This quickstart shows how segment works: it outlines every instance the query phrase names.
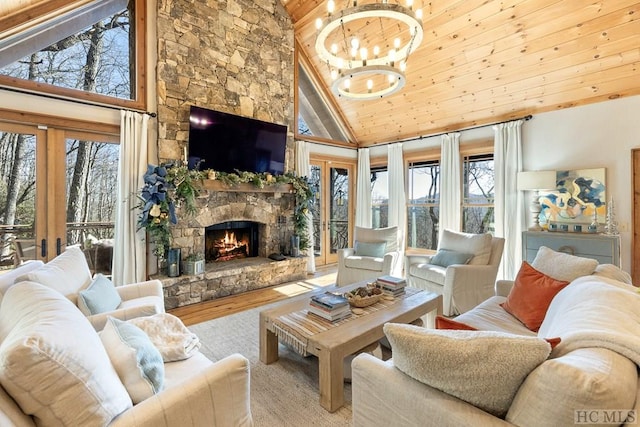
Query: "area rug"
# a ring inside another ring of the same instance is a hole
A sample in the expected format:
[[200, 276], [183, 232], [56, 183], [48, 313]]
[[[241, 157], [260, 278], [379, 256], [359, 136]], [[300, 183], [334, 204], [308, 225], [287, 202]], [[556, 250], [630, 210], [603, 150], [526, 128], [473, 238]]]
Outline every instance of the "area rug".
[[233, 353], [239, 353], [250, 360], [251, 406], [254, 422], [257, 427], [302, 426], [351, 426], [351, 386], [345, 382], [345, 405], [332, 414], [319, 406], [318, 361], [314, 356], [302, 357], [287, 347], [279, 344], [279, 360], [273, 364], [265, 365], [259, 361], [259, 336], [258, 332], [259, 312], [279, 304], [275, 303], [194, 325], [188, 328], [200, 338], [202, 344], [201, 351], [212, 360], [217, 361]]

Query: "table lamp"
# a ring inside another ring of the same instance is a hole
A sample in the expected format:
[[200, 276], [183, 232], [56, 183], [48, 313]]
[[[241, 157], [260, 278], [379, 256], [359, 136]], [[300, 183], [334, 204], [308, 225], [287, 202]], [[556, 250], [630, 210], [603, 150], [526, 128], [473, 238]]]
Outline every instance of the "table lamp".
[[541, 206], [539, 202], [539, 190], [552, 190], [556, 188], [556, 171], [522, 171], [517, 173], [517, 189], [521, 191], [533, 191], [533, 196], [531, 200], [529, 209], [533, 217], [533, 226], [529, 227], [529, 231], [541, 231], [542, 229], [539, 223], [539, 215], [541, 211]]

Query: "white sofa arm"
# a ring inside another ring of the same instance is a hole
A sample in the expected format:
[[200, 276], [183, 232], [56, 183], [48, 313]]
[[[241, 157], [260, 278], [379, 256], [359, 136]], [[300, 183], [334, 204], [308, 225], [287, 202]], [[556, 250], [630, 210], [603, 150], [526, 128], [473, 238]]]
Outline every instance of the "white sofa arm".
[[115, 287], [120, 296], [124, 300], [129, 300], [142, 297], [151, 296], [156, 296], [164, 298], [162, 284], [159, 280], [154, 279], [142, 282], [119, 286]]
[[433, 256], [434, 255], [406, 255], [406, 265], [407, 267], [413, 264], [428, 264], [430, 263]]
[[511, 280], [497, 280], [495, 286], [495, 295], [498, 296], [502, 296], [507, 297], [509, 294], [515, 282]]
[[233, 354], [215, 363], [189, 380], [174, 386], [147, 399], [115, 418], [109, 426], [116, 427], [179, 427], [183, 426], [200, 427], [254, 426], [250, 409], [249, 362], [245, 357], [239, 354]]
[[383, 264], [382, 275], [387, 275], [398, 276], [402, 273], [398, 271], [398, 266], [399, 256], [398, 252], [390, 252], [385, 254], [383, 260]]
[[369, 354], [363, 352], [352, 361], [352, 418], [354, 427], [423, 426], [455, 427], [469, 425], [484, 427], [489, 426], [512, 426], [505, 421], [489, 414], [474, 406], [411, 378], [395, 368], [392, 360], [384, 362]]

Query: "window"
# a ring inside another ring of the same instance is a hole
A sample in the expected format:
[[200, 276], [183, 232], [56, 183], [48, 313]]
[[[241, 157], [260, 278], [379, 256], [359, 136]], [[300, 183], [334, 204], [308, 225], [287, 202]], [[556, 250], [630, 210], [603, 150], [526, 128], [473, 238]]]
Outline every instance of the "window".
[[[143, 16], [145, 9], [143, 0], [107, 0], [78, 6], [62, 13], [53, 13], [41, 20], [37, 20], [24, 30], [0, 40], [0, 84], [114, 105], [140, 108], [144, 106], [144, 85], [140, 78], [144, 73], [144, 39]], [[136, 32], [136, 22], [141, 28]]]
[[388, 171], [386, 167], [371, 168], [371, 189], [372, 211], [372, 228], [379, 228], [388, 227]]
[[494, 200], [495, 196], [494, 163], [493, 154], [485, 154], [481, 155], [465, 156], [463, 162], [463, 185], [464, 189], [462, 207], [463, 226], [462, 231], [470, 233], [485, 233], [494, 231]]
[[438, 239], [439, 207], [439, 184], [440, 164], [437, 160], [418, 162], [409, 162], [408, 177], [407, 218], [408, 222], [407, 233], [407, 246], [412, 248], [437, 249]]

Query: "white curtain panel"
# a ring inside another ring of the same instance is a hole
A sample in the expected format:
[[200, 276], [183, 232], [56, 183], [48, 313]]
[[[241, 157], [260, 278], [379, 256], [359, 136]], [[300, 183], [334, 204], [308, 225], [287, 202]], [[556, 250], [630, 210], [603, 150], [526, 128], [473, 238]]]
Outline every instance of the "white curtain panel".
[[360, 227], [371, 228], [372, 224], [372, 211], [370, 167], [370, 161], [369, 148], [360, 148], [358, 151], [358, 165], [356, 197], [356, 204], [355, 208], [356, 212], [355, 219], [355, 225]]
[[388, 226], [398, 226], [398, 247], [400, 258], [397, 269], [394, 273], [396, 275], [401, 274], [404, 255], [405, 241], [407, 221], [406, 198], [405, 189], [405, 171], [403, 157], [402, 143], [397, 143], [388, 145], [388, 153], [389, 203]]
[[505, 238], [505, 247], [497, 279], [504, 279], [513, 280], [519, 270], [522, 260], [521, 235], [525, 222], [524, 196], [516, 188], [517, 173], [522, 170], [522, 139], [521, 132], [522, 120], [499, 124], [493, 127], [495, 133], [494, 146], [495, 188], [495, 236]]
[[[297, 141], [296, 152], [296, 173], [302, 177], [309, 177], [311, 172], [309, 154], [309, 144], [305, 141]], [[309, 246], [307, 250], [307, 273], [315, 273], [314, 243], [313, 228], [313, 218], [310, 208], [307, 213], [307, 230]]]
[[118, 168], [117, 197], [112, 270], [112, 280], [116, 286], [138, 282], [146, 279], [146, 234], [144, 230], [137, 230], [138, 211], [136, 207], [139, 201], [138, 194], [143, 184], [143, 176], [147, 168], [148, 125], [149, 115], [121, 110], [121, 117], [120, 156]]
[[441, 236], [445, 229], [456, 231], [461, 231], [461, 203], [462, 199], [461, 170], [461, 163], [459, 145], [460, 133], [451, 133], [442, 135], [441, 144], [441, 162], [440, 171], [441, 179], [440, 183], [439, 224], [439, 235]]

